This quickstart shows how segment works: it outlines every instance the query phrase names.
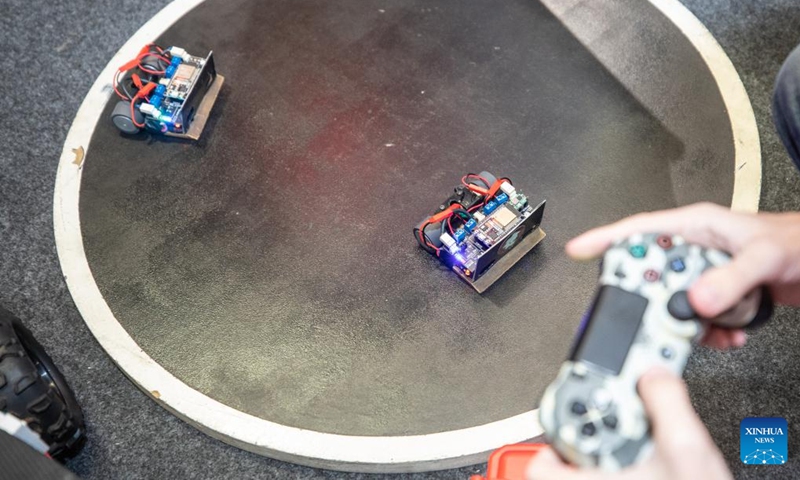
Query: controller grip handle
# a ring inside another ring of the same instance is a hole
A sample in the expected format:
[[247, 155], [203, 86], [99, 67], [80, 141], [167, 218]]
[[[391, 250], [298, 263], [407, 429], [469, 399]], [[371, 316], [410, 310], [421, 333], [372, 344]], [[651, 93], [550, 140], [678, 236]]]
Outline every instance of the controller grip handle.
[[754, 329], [759, 328], [767, 323], [773, 315], [774, 311], [774, 302], [770, 291], [768, 287], [761, 287], [761, 297], [757, 313], [753, 319], [745, 328], [750, 329]]
[[[754, 313], [744, 318], [751, 318], [747, 323], [741, 323], [742, 317], [736, 314], [736, 309], [742, 306], [741, 305], [733, 307], [731, 309], [717, 317], [713, 323], [717, 327], [724, 329], [738, 329], [742, 328], [750, 330], [759, 328], [767, 323], [771, 319], [774, 309], [774, 304], [771, 293], [767, 287], [759, 287], [759, 289], [748, 294], [748, 297], [755, 294], [759, 294], [759, 300]], [[738, 321], [734, 320], [738, 318]]]

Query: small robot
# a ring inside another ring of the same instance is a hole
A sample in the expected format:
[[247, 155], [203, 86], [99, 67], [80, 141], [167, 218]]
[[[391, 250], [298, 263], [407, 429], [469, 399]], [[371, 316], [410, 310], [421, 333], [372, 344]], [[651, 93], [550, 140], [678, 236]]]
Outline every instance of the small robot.
[[413, 230], [414, 236], [421, 247], [439, 260], [479, 293], [484, 292], [546, 236], [540, 227], [545, 207], [545, 200], [534, 206], [530, 204], [527, 196], [517, 190], [508, 178], [498, 178], [485, 171], [478, 174], [468, 174], [463, 177], [461, 183], [433, 214], [420, 222]]
[[114, 90], [119, 99], [111, 114], [112, 123], [123, 133], [132, 135], [144, 130], [152, 133], [194, 140], [198, 140], [225, 79], [216, 72], [212, 51], [205, 57], [192, 56], [183, 49], [173, 46], [165, 49], [155, 44], [144, 46], [135, 58], [120, 67], [115, 73], [113, 83]]

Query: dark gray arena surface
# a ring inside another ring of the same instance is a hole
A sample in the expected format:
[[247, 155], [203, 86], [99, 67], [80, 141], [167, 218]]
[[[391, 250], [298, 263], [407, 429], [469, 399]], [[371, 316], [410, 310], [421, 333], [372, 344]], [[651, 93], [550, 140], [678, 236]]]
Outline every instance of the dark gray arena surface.
[[[107, 120], [100, 123], [90, 144], [83, 171], [80, 212], [85, 249], [94, 278], [116, 317], [146, 353], [185, 383], [225, 404], [276, 423], [322, 432], [374, 436], [428, 434], [480, 425], [530, 411], [558, 370], [596, 282], [597, 266], [570, 262], [562, 251], [565, 241], [589, 227], [640, 211], [676, 206], [676, 195], [730, 203], [734, 169], [731, 127], [713, 78], [684, 36], [674, 36], [693, 75], [690, 101], [708, 114], [694, 116], [693, 136], [680, 140], [660, 123], [539, 2], [438, 2], [430, 9], [425, 1], [395, 2], [381, 13], [381, 2], [327, 2], [314, 0], [277, 2], [204, 2], [165, 33], [159, 43], [202, 53], [213, 47], [227, 82], [203, 138], [193, 145], [147, 137], [125, 138]], [[536, 203], [546, 197], [545, 242], [484, 295], [478, 295], [416, 246], [410, 228], [436, 208], [465, 174], [485, 169], [509, 178]], [[685, 168], [699, 148], [704, 148], [704, 167]], [[227, 29], [206, 28], [222, 17]]]
[[[702, 121], [697, 142], [666, 127], [627, 91], [537, 3], [516, 2], [490, 8], [474, 1], [437, 19], [436, 12], [411, 12], [412, 2], [363, 5], [326, 16], [307, 2], [263, 5], [219, 2], [232, 13], [216, 16], [207, 4], [192, 14], [201, 27], [177, 25], [163, 40], [194, 49], [214, 48], [230, 81], [202, 141], [196, 145], [121, 138], [102, 124], [87, 159], [81, 209], [89, 261], [112, 307], [147, 310], [147, 318], [116, 314], [145, 349], [162, 364], [172, 363], [178, 376], [216, 398], [253, 398], [259, 391], [226, 391], [219, 383], [257, 368], [236, 355], [292, 361], [296, 352], [279, 349], [291, 340], [312, 348], [319, 336], [347, 332], [330, 351], [310, 352], [286, 375], [305, 374], [310, 386], [321, 386], [314, 376], [344, 349], [365, 346], [353, 366], [360, 374], [350, 390], [371, 393], [369, 381], [386, 377], [395, 385], [414, 378], [391, 362], [430, 371], [432, 361], [448, 374], [429, 392], [408, 388], [371, 405], [368, 394], [358, 398], [366, 408], [409, 401], [436, 409], [436, 395], [453, 394], [459, 407], [439, 406], [433, 430], [497, 419], [533, 407], [546, 370], [559, 362], [595, 280], [593, 266], [572, 265], [560, 253], [564, 242], [580, 230], [635, 211], [706, 199], [728, 203], [732, 181], [729, 140], [722, 125]], [[24, 319], [64, 370], [84, 407], [89, 428], [90, 445], [68, 466], [85, 478], [362, 478], [371, 476], [320, 471], [277, 462], [235, 449], [203, 435], [158, 407], [118, 372], [84, 325], [62, 280], [52, 233], [52, 187], [63, 140], [81, 99], [109, 58], [161, 5], [74, 2], [68, 5], [3, 3], [0, 30], [2, 45], [0, 192], [0, 301]], [[686, 374], [695, 405], [739, 478], [795, 478], [800, 472], [792, 453], [798, 445], [794, 399], [798, 397], [797, 312], [783, 308], [769, 327], [753, 335], [747, 347], [734, 352], [697, 351]], [[488, 163], [535, 196], [548, 197], [545, 243], [502, 281], [507, 285], [479, 299], [414, 248], [407, 228], [466, 170], [479, 169]], [[774, 134], [769, 118], [770, 87], [782, 60], [800, 39], [796, 29], [800, 11], [789, 2], [707, 2], [689, 5], [725, 48], [751, 95], [762, 139], [764, 171], [762, 210], [799, 209], [800, 181]], [[159, 288], [223, 301], [204, 303], [195, 325], [196, 341], [239, 342], [227, 362], [201, 376], [181, 366], [182, 358], [168, 347], [191, 323], [179, 321], [188, 307], [159, 308], [165, 297], [137, 292], [153, 273], [164, 276]], [[738, 422], [745, 416], [785, 416], [790, 423], [790, 462], [780, 469], [744, 469], [738, 462]], [[251, 411], [258, 415], [284, 415], [285, 422], [308, 422], [323, 430], [407, 432], [412, 411], [386, 411], [386, 425], [358, 421], [346, 425], [298, 414], [296, 402], [277, 398], [271, 412]], [[276, 303], [298, 318], [295, 330], [256, 320], [249, 335], [237, 331], [219, 312], [243, 310], [241, 284], [250, 288], [251, 318], [276, 318]], [[116, 241], [102, 241], [114, 231], [145, 263], [113, 256]], [[336, 384], [326, 387], [322, 413], [350, 394]], [[405, 476], [409, 478], [463, 478], [481, 467]], [[720, 108], [719, 97], [699, 91], [698, 116]], [[687, 49], [680, 63], [685, 72], [703, 77], [703, 68]], [[391, 34], [371, 36], [342, 24], [345, 19], [365, 28], [381, 24]], [[238, 233], [258, 226], [263, 234], [244, 245], [229, 241]], [[176, 227], [162, 242], [149, 234], [154, 225]], [[202, 248], [219, 246], [234, 271]], [[304, 48], [293, 42], [304, 35], [326, 48]], [[546, 293], [554, 284], [541, 276], [556, 276], [559, 305]], [[313, 395], [288, 379], [285, 393]], [[207, 288], [203, 292], [186, 289], [184, 276]], [[542, 29], [521, 28], [526, 19], [537, 19]], [[205, 273], [220, 273], [219, 283], [206, 282]], [[631, 180], [647, 182], [641, 190], [628, 189]], [[338, 241], [313, 248], [334, 233]], [[205, 236], [202, 242], [180, 243], [193, 236]], [[312, 268], [334, 276], [307, 275]], [[301, 252], [304, 263], [287, 262]], [[274, 23], [282, 11], [289, 22]], [[360, 44], [346, 35], [365, 35]], [[260, 356], [277, 347], [276, 357]], [[549, 68], [535, 70], [533, 59]], [[377, 232], [381, 241], [363, 240]], [[631, 1], [630, 11], [646, 8]], [[526, 359], [536, 368], [519, 368]], [[406, 16], [392, 10], [409, 7]], [[704, 187], [686, 188], [690, 180]]]

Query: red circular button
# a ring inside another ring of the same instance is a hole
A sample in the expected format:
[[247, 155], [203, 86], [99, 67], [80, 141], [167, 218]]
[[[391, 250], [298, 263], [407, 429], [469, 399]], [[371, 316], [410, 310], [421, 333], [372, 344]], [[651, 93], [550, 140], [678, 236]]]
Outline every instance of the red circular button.
[[668, 249], [672, 248], [673, 245], [672, 240], [670, 236], [662, 235], [657, 238], [657, 244], [663, 249]]
[[659, 273], [654, 270], [650, 269], [644, 272], [644, 279], [649, 282], [653, 282], [657, 281], [660, 277]]

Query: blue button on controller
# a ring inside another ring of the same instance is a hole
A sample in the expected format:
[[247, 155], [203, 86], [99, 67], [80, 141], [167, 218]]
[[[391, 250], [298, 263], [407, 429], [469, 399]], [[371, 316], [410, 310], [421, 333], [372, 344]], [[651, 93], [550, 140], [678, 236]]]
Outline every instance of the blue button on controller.
[[683, 272], [686, 268], [684, 261], [680, 258], [675, 258], [677, 259], [673, 259], [670, 263], [670, 268], [675, 272], [679, 272], [677, 273]]

